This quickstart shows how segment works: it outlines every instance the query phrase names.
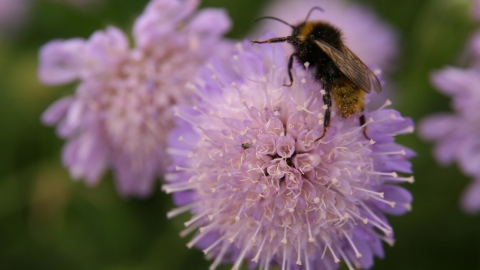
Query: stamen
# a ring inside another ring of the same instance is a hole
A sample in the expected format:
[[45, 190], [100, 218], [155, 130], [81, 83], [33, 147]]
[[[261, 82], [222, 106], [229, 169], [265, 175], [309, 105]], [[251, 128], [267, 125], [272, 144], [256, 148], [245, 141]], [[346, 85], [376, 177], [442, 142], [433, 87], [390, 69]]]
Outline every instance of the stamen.
[[[334, 262], [337, 263], [341, 262], [339, 261], [341, 260], [337, 257], [332, 248], [330, 245], [331, 244], [326, 243], [327, 246], [331, 253], [334, 258]], [[340, 251], [341, 253], [341, 250]], [[322, 257], [323, 259], [323, 256]]]
[[313, 243], [315, 240], [312, 235], [311, 229], [309, 221], [308, 216], [306, 216], [307, 223], [309, 236], [308, 241], [308, 242]]
[[[220, 185], [216, 187], [210, 189], [212, 193], [218, 192], [217, 191], [221, 188], [222, 188], [228, 184], [223, 184], [221, 185]], [[222, 175], [217, 176], [220, 178], [221, 176]]]
[[368, 170], [362, 171], [360, 166], [358, 166], [357, 169], [358, 170], [366, 173], [369, 174], [373, 175], [388, 176], [396, 178], [399, 175], [395, 172], [388, 173], [386, 172], [369, 171], [366, 171]]
[[172, 210], [167, 213], [167, 218], [169, 218], [169, 219], [179, 215], [189, 210], [191, 210], [196, 203], [193, 203], [189, 204], [176, 208]]
[[235, 237], [239, 234], [242, 229], [241, 227], [233, 236], [228, 239], [230, 243], [233, 243], [235, 239]]
[[367, 219], [369, 218], [363, 218], [358, 214], [354, 211], [349, 209], [346, 211], [349, 211], [349, 213], [361, 220], [363, 220], [361, 221], [365, 224], [367, 224], [369, 220]]
[[181, 156], [186, 157], [190, 157], [192, 154], [192, 152], [188, 150], [180, 149], [169, 147], [166, 150], [167, 153], [171, 155]]
[[177, 179], [177, 174], [175, 173], [168, 173], [164, 174], [164, 180], [167, 182], [171, 182]]
[[395, 240], [391, 238], [385, 237], [387, 236], [379, 235], [377, 234], [378, 237], [385, 242], [390, 246], [392, 246], [390, 247], [394, 246], [395, 242]]
[[330, 206], [331, 205], [333, 210], [335, 210], [335, 211], [338, 216], [341, 222], [342, 221], [344, 220], [344, 216], [341, 214], [333, 203], [334, 202], [330, 202]]
[[283, 253], [282, 266], [282, 270], [285, 270], [286, 268], [286, 260], [287, 254], [286, 256], [287, 250], [287, 246], [285, 245], [283, 245]]
[[209, 231], [219, 223], [219, 220], [218, 220], [214, 222], [213, 222], [206, 226], [204, 226], [199, 228], [199, 232], [202, 233]]
[[195, 230], [199, 227], [201, 226], [199, 224], [195, 224], [193, 225], [188, 227], [181, 231], [179, 235], [182, 237], [184, 237], [191, 233], [191, 232]]
[[398, 130], [396, 134], [394, 134], [394, 136], [400, 134], [410, 134], [414, 132], [414, 127], [412, 126], [410, 126], [406, 128], [399, 131]]
[[254, 234], [251, 238], [250, 240], [254, 243], [256, 241], [255, 237], [256, 239], [256, 236], [258, 233], [262, 225], [263, 220], [263, 216], [262, 218], [258, 224], [257, 230], [256, 230]]
[[375, 197], [370, 197], [376, 200], [384, 203], [389, 205], [393, 208], [395, 207], [396, 203], [397, 202], [389, 201], [379, 198]]
[[215, 73], [211, 76], [211, 77], [215, 82], [220, 90], [224, 91], [225, 90], [224, 88], [219, 81], [218, 82], [217, 76], [218, 75], [214, 74], [217, 73], [215, 69], [212, 67], [209, 69], [213, 70], [211, 71]]
[[306, 270], [310, 270], [310, 266], [309, 261], [308, 254], [306, 249], [304, 249], [305, 264]]
[[[176, 116], [187, 122], [193, 126], [201, 129], [200, 125], [193, 120], [188, 117], [183, 115], [178, 112], [177, 108], [175, 108], [174, 111], [174, 116]], [[184, 137], [180, 137], [179, 139], [180, 141], [180, 138], [184, 139], [182, 138]]]
[[217, 210], [214, 214], [208, 215], [208, 218], [211, 222], [213, 219], [213, 218], [227, 207], [227, 205], [224, 205], [224, 206]]
[[383, 110], [385, 108], [391, 105], [392, 103], [388, 98], [383, 105], [376, 110], [378, 111]]
[[403, 182], [414, 183], [414, 177], [412, 176], [408, 177], [398, 177], [386, 178], [383, 180], [390, 181], [394, 181]]
[[300, 237], [297, 237], [297, 244], [298, 242], [297, 249], [297, 259], [296, 264], [298, 265], [302, 265], [302, 262], [300, 256], [301, 256], [300, 241]]
[[224, 240], [225, 236], [226, 235], [222, 235], [220, 238], [207, 248], [203, 250], [203, 253], [206, 255], [207, 254], [215, 247], [221, 242]]
[[346, 237], [353, 249], [355, 253], [355, 255], [357, 258], [361, 258], [362, 256], [362, 254], [360, 253], [355, 245], [349, 236], [344, 230], [343, 232], [344, 236]]
[[351, 263], [346, 255], [342, 250], [341, 248], [338, 250], [340, 254], [344, 260], [347, 265], [347, 266], [349, 269], [350, 270], [354, 270], [356, 269], [352, 267]]
[[287, 243], [286, 235], [287, 233], [287, 225], [284, 225], [284, 237], [281, 241], [282, 244], [286, 245]]
[[241, 265], [242, 262], [244, 257], [245, 257], [246, 252], [248, 251], [250, 247], [250, 243], [248, 243], [246, 247], [242, 250], [241, 254], [239, 255], [233, 267], [232, 266], [232, 270], [238, 270]]
[[270, 270], [270, 266], [271, 256], [270, 253], [264, 261], [264, 270]]
[[208, 214], [208, 211], [206, 211], [201, 214], [195, 216], [195, 217], [184, 223], [185, 226], [187, 227], [191, 225], [197, 221], [204, 217]]
[[209, 270], [215, 270], [217, 266], [221, 263], [229, 245], [227, 242], [224, 242], [224, 243], [220, 252], [217, 256], [213, 263], [212, 264], [209, 268]]
[[398, 205], [404, 207], [407, 211], [411, 211], [412, 209], [412, 207], [410, 203], [402, 203]]
[[[377, 221], [382, 225], [384, 226], [382, 227], [387, 229], [386, 230], [390, 231], [391, 234], [392, 228], [376, 215], [372, 212], [370, 208], [361, 201], [359, 201], [359, 203], [362, 207], [363, 209], [367, 211], [368, 215], [369, 214]], [[380, 229], [382, 229], [381, 226], [376, 226]], [[370, 220], [371, 223], [374, 224], [373, 221], [374, 220]], [[377, 224], [379, 223], [374, 222]]]
[[378, 229], [382, 231], [385, 235], [389, 236], [392, 232], [392, 230], [387, 228], [382, 224], [376, 221], [376, 220], [371, 219], [368, 221]]
[[272, 102], [271, 97], [268, 92], [267, 81], [268, 80], [264, 77], [261, 78], [262, 86], [262, 90], [264, 91], [265, 97], [265, 103], [268, 103], [265, 105], [269, 105], [267, 107], [270, 109], [272, 109]]
[[244, 207], [244, 205], [242, 205], [238, 213], [237, 214], [236, 218], [235, 216], [235, 221], [239, 221], [240, 220], [240, 216], [242, 211]]
[[194, 171], [190, 168], [185, 167], [175, 166], [175, 170], [178, 171], [184, 171], [191, 172]]
[[397, 119], [397, 116], [396, 115], [392, 113], [392, 115], [391, 113], [388, 117], [380, 119], [376, 119], [375, 122], [377, 123], [386, 122], [384, 121], [389, 121]]
[[162, 190], [168, 194], [175, 192], [184, 191], [194, 189], [197, 185], [195, 184], [193, 185], [187, 182], [185, 184], [185, 182], [183, 183], [164, 185], [162, 186]]
[[257, 263], [258, 263], [258, 260], [261, 252], [263, 248], [265, 242], [267, 238], [267, 235], [265, 235], [259, 249], [258, 249], [257, 253], [253, 259], [250, 261]]
[[203, 232], [201, 232], [194, 237], [191, 241], [187, 243], [187, 247], [190, 248], [191, 248], [202, 238], [207, 235], [206, 231], [207, 232], [213, 228], [214, 227], [210, 228], [208, 228], [210, 229]]
[[345, 136], [351, 135], [352, 134], [356, 134], [360, 132], [361, 130], [363, 133], [363, 129], [368, 125], [374, 122], [374, 119], [373, 118], [369, 118], [368, 121], [367, 121], [362, 125], [348, 132], [343, 134]]
[[402, 156], [406, 155], [406, 151], [403, 149], [399, 151], [383, 152], [379, 152], [381, 153], [375, 152], [377, 153], [373, 153], [370, 155], [404, 155]]
[[379, 196], [380, 198], [384, 198], [384, 192], [377, 192], [370, 190], [357, 187], [352, 187], [357, 190], [358, 190], [371, 194]]

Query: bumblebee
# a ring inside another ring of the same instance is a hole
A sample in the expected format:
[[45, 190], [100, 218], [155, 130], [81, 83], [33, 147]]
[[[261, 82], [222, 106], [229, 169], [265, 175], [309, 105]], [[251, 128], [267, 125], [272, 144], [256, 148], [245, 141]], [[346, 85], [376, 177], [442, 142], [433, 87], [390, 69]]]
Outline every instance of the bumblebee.
[[[293, 31], [291, 36], [279, 37], [261, 41], [253, 40], [252, 43], [271, 43], [288, 42], [294, 46], [294, 53], [289, 57], [288, 66], [288, 72], [290, 83], [284, 86], [291, 86], [293, 83], [293, 76], [291, 71], [294, 59], [303, 64], [308, 63], [308, 69], [312, 70], [312, 75], [315, 80], [322, 84], [323, 88], [323, 100], [326, 107], [324, 118], [324, 127], [322, 136], [317, 139], [317, 141], [324, 137], [329, 127], [331, 115], [332, 99], [334, 102], [336, 111], [343, 118], [349, 118], [356, 115], [360, 115], [359, 120], [362, 127], [365, 123], [365, 117], [363, 113], [365, 93], [380, 93], [382, 89], [380, 82], [373, 72], [343, 43], [341, 31], [337, 28], [329, 23], [324, 21], [308, 21], [310, 14], [315, 10], [324, 11], [319, 7], [313, 7], [309, 12], [305, 20], [297, 25], [292, 25], [278, 18], [268, 16], [259, 18], [257, 21], [263, 19], [271, 19], [279, 21], [291, 27]], [[363, 129], [364, 136], [369, 139], [366, 133], [366, 126]]]

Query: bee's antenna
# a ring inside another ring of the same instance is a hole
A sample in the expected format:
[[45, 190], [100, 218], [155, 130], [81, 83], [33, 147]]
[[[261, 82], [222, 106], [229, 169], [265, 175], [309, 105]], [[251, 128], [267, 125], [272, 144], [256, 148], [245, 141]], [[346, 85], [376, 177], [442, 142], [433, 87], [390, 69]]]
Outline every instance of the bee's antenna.
[[318, 10], [324, 12], [324, 9], [320, 7], [316, 6], [314, 7], [312, 7], [308, 13], [306, 17], [304, 22], [307, 22], [311, 14], [314, 10]]
[[284, 24], [289, 26], [293, 29], [295, 28], [294, 26], [286, 22], [285, 21], [275, 17], [269, 16], [263, 16], [265, 17], [261, 17], [255, 20], [255, 22], [257, 22], [264, 19], [270, 19], [278, 21], [284, 23]]

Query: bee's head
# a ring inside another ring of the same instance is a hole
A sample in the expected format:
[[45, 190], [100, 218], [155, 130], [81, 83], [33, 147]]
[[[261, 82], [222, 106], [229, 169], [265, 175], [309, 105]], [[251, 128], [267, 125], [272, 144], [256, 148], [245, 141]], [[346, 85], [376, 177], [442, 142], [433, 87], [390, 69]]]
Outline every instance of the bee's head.
[[301, 23], [293, 27], [292, 36], [298, 37], [303, 36], [302, 32], [303, 33], [305, 29], [306, 22], [301, 22]]
[[319, 10], [323, 12], [324, 10], [320, 7], [316, 6], [311, 8], [306, 17], [303, 21], [297, 25], [292, 25], [283, 20], [276, 17], [268, 16], [261, 17], [256, 20], [257, 21], [264, 19], [270, 19], [278, 21], [292, 28], [293, 32], [292, 31], [292, 36], [297, 37], [303, 41], [305, 41], [312, 34], [317, 34], [312, 32], [315, 26], [319, 23], [318, 21], [314, 21], [310, 22], [308, 20], [311, 14], [314, 10]]

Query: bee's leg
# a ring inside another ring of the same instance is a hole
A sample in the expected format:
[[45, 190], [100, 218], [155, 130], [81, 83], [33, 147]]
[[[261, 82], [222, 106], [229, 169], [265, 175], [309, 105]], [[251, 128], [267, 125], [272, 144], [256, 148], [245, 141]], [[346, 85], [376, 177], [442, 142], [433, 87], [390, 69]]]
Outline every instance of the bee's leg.
[[[288, 37], [279, 37], [261, 41], [253, 40], [250, 42], [253, 44], [257, 43], [258, 44], [269, 43], [273, 43], [288, 42], [293, 44], [297, 44], [298, 43], [297, 39], [291, 36], [286, 36]], [[290, 56], [288, 64], [288, 73], [290, 81], [290, 84], [285, 84], [282, 86], [287, 86], [289, 87], [293, 85], [293, 79], [292, 72], [291, 72], [293, 64], [294, 56], [296, 56], [295, 52]]]
[[294, 43], [296, 40], [297, 39], [291, 36], [286, 36], [288, 37], [279, 37], [266, 40], [261, 41], [253, 40], [250, 42], [253, 44], [258, 43], [256, 44], [271, 43], [276, 43], [285, 42]]
[[[365, 116], [363, 113], [359, 118], [360, 122], [360, 126], [366, 125], [365, 124], [366, 122]], [[367, 135], [366, 130], [367, 132], [367, 127], [365, 126], [363, 128], [363, 133], [365, 137], [367, 140], [371, 140], [371, 138]]]
[[294, 53], [290, 56], [288, 64], [288, 73], [290, 81], [290, 84], [283, 84], [283, 86], [286, 86], [291, 87], [293, 85], [293, 81], [292, 70], [291, 72], [293, 64], [294, 56], [296, 56], [296, 54]]
[[326, 107], [324, 119], [324, 128], [322, 136], [315, 140], [317, 141], [323, 138], [326, 134], [327, 130], [329, 126], [331, 115], [331, 108], [332, 102], [331, 104], [331, 99], [329, 91], [326, 91], [324, 95], [323, 96], [323, 100]]

